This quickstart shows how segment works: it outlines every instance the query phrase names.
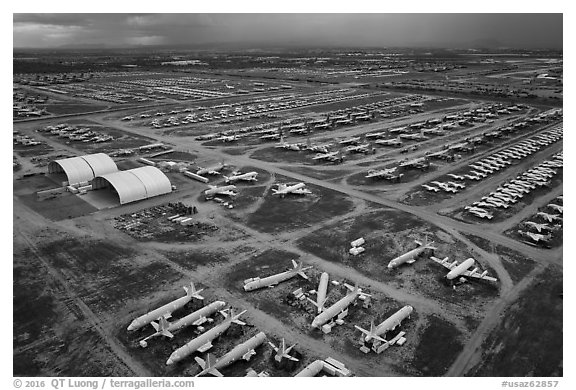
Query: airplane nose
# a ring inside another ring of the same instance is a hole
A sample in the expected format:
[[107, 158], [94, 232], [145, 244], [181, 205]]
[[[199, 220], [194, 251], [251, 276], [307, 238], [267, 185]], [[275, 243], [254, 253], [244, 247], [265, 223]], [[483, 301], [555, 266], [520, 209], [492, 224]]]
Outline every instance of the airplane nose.
[[170, 365], [174, 363], [173, 359], [171, 358], [173, 357], [171, 357], [167, 360], [166, 365]]

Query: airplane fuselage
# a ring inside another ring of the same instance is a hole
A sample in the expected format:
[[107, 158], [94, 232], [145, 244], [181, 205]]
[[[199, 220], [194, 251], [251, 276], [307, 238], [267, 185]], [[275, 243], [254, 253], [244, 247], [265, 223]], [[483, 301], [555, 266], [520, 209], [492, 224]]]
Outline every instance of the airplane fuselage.
[[458, 265], [449, 272], [446, 276], [447, 280], [452, 280], [456, 278], [462, 274], [466, 271], [473, 265], [474, 265], [475, 261], [473, 258], [469, 258]]
[[335, 317], [341, 312], [345, 309], [359, 297], [361, 292], [359, 289], [357, 289], [351, 292], [318, 315], [314, 319], [311, 326], [314, 328], [319, 328], [334, 317]]
[[168, 365], [176, 363], [182, 360], [188, 356], [193, 353], [206, 344], [210, 342], [223, 333], [231, 326], [232, 321], [228, 318], [226, 321], [216, 326], [197, 337], [178, 349], [172, 353], [166, 363]]
[[388, 267], [390, 269], [398, 266], [418, 256], [426, 249], [426, 245], [423, 245], [410, 251], [394, 259], [389, 262]]
[[266, 340], [266, 335], [264, 332], [260, 332], [248, 340], [238, 345], [219, 359], [216, 362], [212, 367], [204, 369], [204, 370], [195, 376], [199, 376], [207, 373], [211, 373], [212, 370], [217, 370], [221, 369], [246, 356], [246, 360], [250, 360], [248, 354], [260, 345]]
[[277, 274], [273, 275], [263, 278], [248, 282], [244, 286], [244, 291], [250, 291], [261, 288], [274, 285], [286, 280], [290, 279], [298, 274], [296, 270], [290, 270]]
[[177, 299], [163, 306], [141, 316], [132, 321], [132, 323], [128, 326], [127, 330], [129, 331], [138, 329], [146, 325], [155, 320], [158, 320], [159, 318], [175, 311], [187, 304], [193, 297], [188, 295]]

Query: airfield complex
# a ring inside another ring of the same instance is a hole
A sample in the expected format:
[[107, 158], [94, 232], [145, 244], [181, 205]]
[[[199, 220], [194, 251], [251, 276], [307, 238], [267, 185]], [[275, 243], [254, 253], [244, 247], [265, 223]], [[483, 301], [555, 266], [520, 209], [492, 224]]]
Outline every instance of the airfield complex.
[[[562, 376], [562, 56], [551, 52], [487, 53], [483, 52], [353, 51], [236, 54], [212, 53], [158, 54], [156, 63], [120, 55], [101, 61], [98, 53], [32, 54], [60, 72], [32, 72], [27, 56], [27, 73], [19, 73], [19, 54], [15, 52], [13, 153], [14, 173], [14, 375], [117, 376], [477, 376]], [[91, 63], [107, 64], [91, 70]]]

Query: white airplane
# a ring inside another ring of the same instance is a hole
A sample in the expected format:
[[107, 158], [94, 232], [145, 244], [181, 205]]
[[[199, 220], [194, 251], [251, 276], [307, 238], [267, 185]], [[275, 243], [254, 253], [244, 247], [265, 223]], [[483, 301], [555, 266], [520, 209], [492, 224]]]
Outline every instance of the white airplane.
[[550, 202], [547, 206], [558, 212], [562, 214], [563, 212], [563, 206], [551, 203]]
[[184, 306], [194, 298], [202, 300], [205, 299], [199, 293], [204, 289], [197, 290], [192, 282], [189, 287], [184, 287], [186, 295], [141, 316], [133, 320], [127, 329], [129, 331], [136, 330], [162, 317], [166, 318], [170, 318], [172, 312]]
[[219, 377], [223, 377], [222, 373], [219, 370], [229, 365], [239, 359], [243, 359], [248, 362], [256, 353], [255, 349], [265, 341], [266, 337], [265, 332], [260, 332], [248, 340], [236, 346], [230, 351], [218, 359], [214, 360], [210, 354], [207, 354], [207, 360], [205, 361], [199, 357], [195, 357], [196, 361], [203, 370], [195, 376], [197, 377], [206, 374], [211, 374]]
[[274, 357], [275, 361], [279, 363], [285, 358], [290, 360], [293, 361], [298, 361], [300, 360], [294, 357], [289, 354], [293, 348], [296, 344], [294, 344], [286, 349], [285, 339], [283, 337], [281, 346], [277, 346], [271, 342], [267, 343], [275, 350], [276, 354]]
[[353, 144], [357, 144], [360, 140], [362, 138], [358, 137], [353, 137], [339, 141], [339, 144], [344, 145]]
[[355, 324], [355, 328], [361, 331], [366, 337], [362, 337], [364, 342], [370, 342], [372, 339], [377, 340], [383, 343], [388, 342], [381, 336], [386, 334], [389, 331], [393, 331], [396, 327], [400, 325], [402, 321], [406, 318], [410, 318], [410, 316], [413, 311], [413, 306], [406, 305], [393, 314], [381, 323], [375, 328], [374, 321], [371, 321], [371, 325], [369, 331], [362, 328], [356, 325]]
[[465, 185], [461, 183], [457, 183], [455, 182], [449, 181], [447, 184], [451, 185], [456, 188], [461, 189], [465, 188], [466, 187]]
[[339, 152], [337, 151], [333, 151], [335, 152], [319, 153], [317, 154], [311, 159], [316, 160], [331, 160], [338, 157], [335, 156], [337, 156]]
[[195, 173], [198, 175], [208, 174], [213, 175], [217, 175], [221, 173], [219, 172], [227, 166], [227, 165], [223, 163], [221, 163], [214, 166], [205, 168], [199, 168], [199, 170]]
[[291, 194], [304, 195], [313, 193], [311, 191], [305, 188], [306, 183], [299, 183], [292, 185], [287, 185], [279, 182], [277, 189], [272, 189], [273, 195], [279, 195], [283, 197], [284, 195]]
[[411, 250], [404, 254], [397, 257], [390, 261], [387, 267], [390, 269], [394, 268], [400, 265], [405, 263], [412, 264], [416, 261], [416, 259], [424, 250], [429, 249], [433, 249], [431, 250], [437, 249], [431, 245], [435, 242], [428, 242], [427, 237], [424, 243], [417, 240], [414, 242], [419, 246], [416, 248]]
[[[467, 211], [471, 212], [470, 213], [478, 217], [483, 218], [489, 219], [489, 220], [493, 218], [493, 215], [490, 213], [484, 210], [482, 211], [475, 209], [471, 209]], [[491, 207], [493, 207], [492, 205]]]
[[546, 243], [552, 239], [552, 235], [550, 234], [545, 235], [519, 230], [518, 229], [518, 233], [522, 236], [529, 238], [533, 241], [537, 243], [538, 242], [542, 242]]
[[367, 153], [369, 150], [370, 145], [369, 143], [365, 143], [365, 144], [356, 145], [348, 146], [345, 150], [345, 151], [350, 153], [354, 152], [355, 153]]
[[313, 267], [303, 267], [303, 263], [298, 264], [295, 260], [292, 260], [293, 268], [287, 271], [266, 277], [262, 278], [258, 277], [248, 279], [244, 281], [244, 291], [250, 291], [265, 287], [273, 287], [279, 283], [283, 281], [288, 280], [298, 275], [305, 279], [308, 279], [308, 276], [303, 272]]
[[281, 139], [280, 143], [274, 147], [278, 148], [282, 148], [287, 150], [300, 151], [301, 149], [299, 145], [300, 144], [291, 144], [286, 142]]
[[326, 299], [327, 288], [329, 277], [328, 273], [324, 272], [321, 275], [318, 288], [316, 291], [316, 302], [315, 302], [309, 298], [307, 299], [317, 307], [318, 313], [320, 313], [324, 310], [324, 306]]
[[423, 187], [427, 190], [430, 191], [439, 192], [440, 190], [439, 188], [425, 184], [423, 184], [422, 187]]
[[254, 171], [242, 174], [238, 172], [233, 172], [231, 176], [224, 176], [225, 180], [225, 183], [234, 182], [239, 180], [246, 181], [253, 181], [251, 182], [257, 181], [257, 177], [258, 173]]
[[362, 289], [357, 286], [353, 287], [345, 283], [345, 287], [349, 289], [347, 295], [342, 298], [331, 306], [326, 309], [315, 317], [311, 325], [314, 328], [320, 328], [329, 321], [336, 317], [340, 320], [347, 315], [347, 307], [354, 302], [357, 298], [364, 299], [371, 296], [371, 295], [362, 292]]
[[173, 338], [175, 332], [192, 325], [199, 326], [206, 322], [212, 322], [213, 320], [208, 316], [224, 308], [226, 302], [220, 301], [215, 301], [188, 315], [176, 321], [169, 323], [164, 316], [160, 317], [159, 323], [152, 321], [151, 324], [157, 332], [143, 339], [139, 342], [140, 346], [147, 347], [148, 343], [148, 340], [159, 336], [163, 336]]
[[453, 178], [454, 179], [459, 180], [463, 180], [466, 178], [463, 176], [458, 175], [450, 173], [447, 175]]
[[235, 192], [231, 190], [237, 189], [235, 185], [230, 185], [218, 187], [218, 186], [209, 185], [210, 188], [204, 191], [205, 198], [206, 197], [212, 197], [215, 195], [235, 196], [238, 194]]
[[230, 142], [236, 141], [240, 139], [240, 136], [236, 135], [233, 135], [229, 136], [222, 136], [218, 138], [216, 138], [217, 141]]
[[386, 135], [386, 132], [382, 131], [382, 132], [371, 133], [367, 133], [365, 136], [365, 138], [369, 139], [372, 138], [378, 138], [382, 137]]
[[536, 215], [541, 217], [542, 219], [546, 220], [551, 223], [557, 220], [562, 220], [562, 217], [561, 217], [557, 215], [550, 214], [543, 212], [538, 212]]
[[482, 179], [482, 178], [476, 175], [464, 174], [465, 178], [472, 180], [474, 180], [478, 181]]
[[397, 168], [398, 167], [394, 167], [390, 168], [380, 169], [378, 170], [374, 169], [370, 169], [365, 177], [368, 178], [386, 178], [392, 175], [396, 172]]
[[464, 261], [459, 265], [457, 260], [452, 263], [448, 262], [448, 256], [441, 260], [433, 256], [429, 259], [431, 259], [441, 265], [450, 270], [446, 276], [446, 280], [453, 280], [458, 277], [463, 277], [470, 278], [468, 277], [496, 282], [498, 279], [488, 276], [487, 277], [488, 270], [481, 273], [478, 272], [479, 268], [475, 267], [470, 272], [469, 268], [475, 264], [475, 260], [473, 258], [469, 258]]
[[402, 141], [396, 138], [392, 139], [381, 139], [374, 141], [374, 143], [384, 146], [392, 146], [399, 147], [403, 145]]
[[307, 147], [307, 149], [313, 152], [324, 153], [329, 153], [329, 149], [328, 148], [333, 145], [330, 143], [326, 144], [320, 145], [311, 145]]
[[223, 322], [217, 325], [193, 339], [183, 346], [174, 351], [170, 356], [165, 365], [171, 365], [180, 361], [196, 351], [204, 352], [213, 346], [212, 341], [223, 333], [234, 323], [241, 325], [246, 325], [245, 323], [239, 320], [240, 316], [246, 312], [246, 310], [236, 314], [232, 311], [229, 317], [223, 313], [223, 315], [227, 317]]

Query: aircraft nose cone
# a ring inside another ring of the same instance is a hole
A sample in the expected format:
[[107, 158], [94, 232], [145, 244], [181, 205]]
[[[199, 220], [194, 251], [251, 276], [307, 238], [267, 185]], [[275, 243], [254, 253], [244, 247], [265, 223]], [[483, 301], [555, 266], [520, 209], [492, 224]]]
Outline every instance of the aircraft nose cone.
[[135, 326], [133, 321], [127, 328], [128, 331], [131, 331], [135, 329]]
[[172, 365], [174, 362], [171, 356], [166, 362], [166, 365]]

